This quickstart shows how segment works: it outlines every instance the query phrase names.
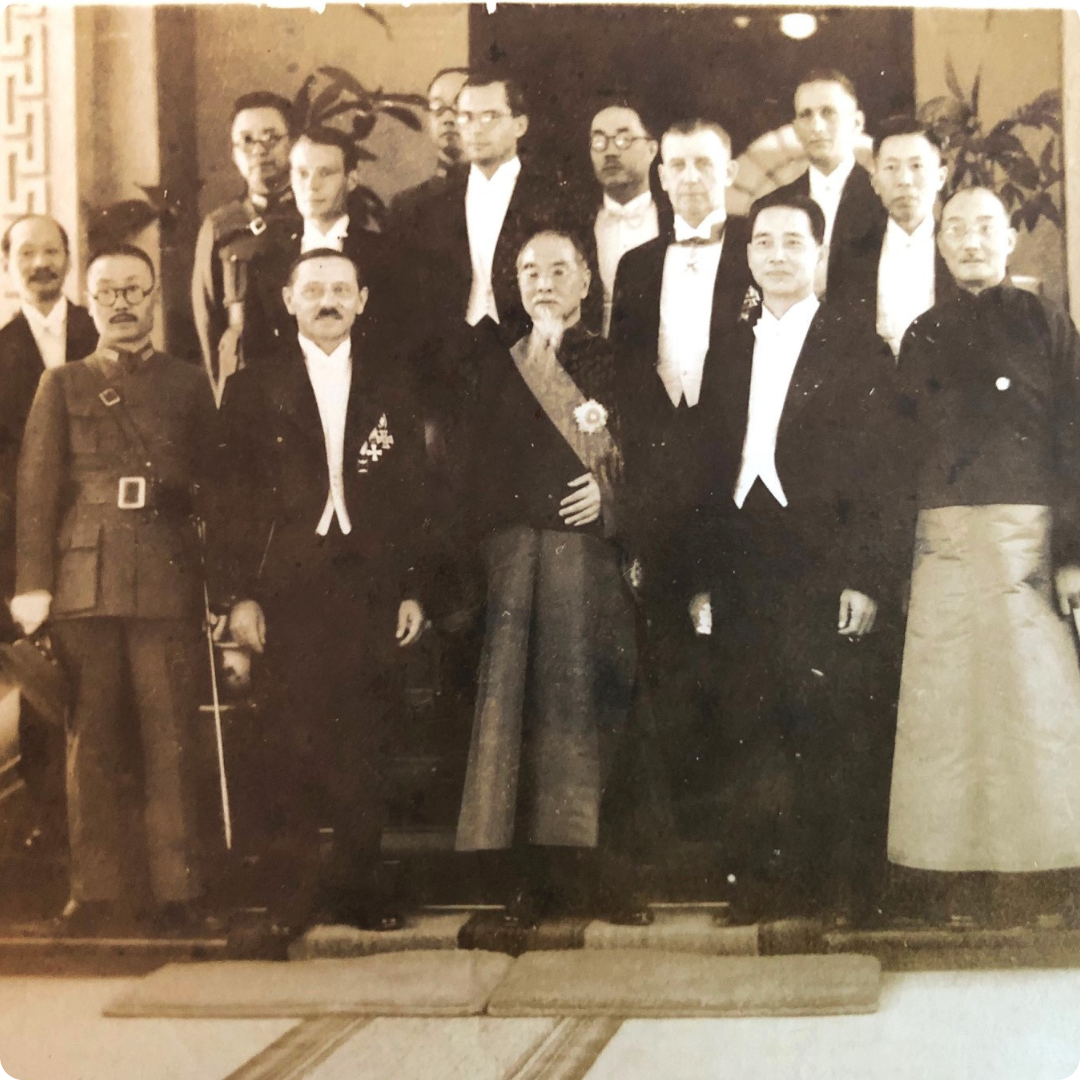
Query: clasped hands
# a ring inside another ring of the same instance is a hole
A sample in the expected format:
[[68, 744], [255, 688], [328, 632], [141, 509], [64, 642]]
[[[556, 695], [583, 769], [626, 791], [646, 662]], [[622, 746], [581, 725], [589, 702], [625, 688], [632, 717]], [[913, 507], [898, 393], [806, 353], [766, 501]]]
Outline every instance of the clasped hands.
[[[215, 635], [223, 634], [227, 628], [233, 642], [258, 654], [264, 653], [266, 642], [266, 622], [262, 607], [254, 600], [243, 600], [233, 606], [226, 620], [221, 620], [215, 627]], [[416, 600], [406, 599], [399, 604], [395, 636], [400, 647], [408, 647], [420, 638], [425, 625], [425, 620], [421, 606]]]
[[[877, 613], [877, 605], [875, 601], [857, 590], [846, 589], [841, 593], [837, 626], [839, 634], [853, 640], [857, 640], [873, 630]], [[688, 610], [696, 632], [702, 635], [712, 634], [712, 619], [711, 598], [709, 592], [702, 592], [694, 596], [690, 603]], [[1080, 577], [1078, 577], [1078, 587], [1080, 587]]]

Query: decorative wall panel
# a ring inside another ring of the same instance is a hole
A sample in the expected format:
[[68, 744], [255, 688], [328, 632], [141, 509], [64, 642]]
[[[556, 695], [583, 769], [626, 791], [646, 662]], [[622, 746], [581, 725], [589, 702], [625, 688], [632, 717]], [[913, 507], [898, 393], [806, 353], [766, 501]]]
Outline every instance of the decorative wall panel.
[[0, 76], [3, 86], [3, 108], [0, 114], [0, 216], [5, 227], [12, 217], [29, 212], [47, 212], [50, 208], [48, 145], [48, 110], [46, 78], [46, 54], [47, 42], [46, 11], [44, 6], [12, 5], [3, 9], [0, 42]]

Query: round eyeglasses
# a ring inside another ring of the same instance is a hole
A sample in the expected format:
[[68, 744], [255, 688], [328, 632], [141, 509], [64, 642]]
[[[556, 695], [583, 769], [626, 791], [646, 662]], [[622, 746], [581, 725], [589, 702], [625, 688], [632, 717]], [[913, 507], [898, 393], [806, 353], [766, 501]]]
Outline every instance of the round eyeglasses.
[[609, 144], [613, 144], [617, 150], [622, 151], [630, 149], [636, 141], [648, 140], [649, 136], [635, 136], [625, 132], [619, 132], [612, 137], [602, 132], [594, 132], [591, 137], [591, 149], [596, 152], [601, 153], [607, 150]]
[[256, 149], [260, 148], [267, 152], [272, 151], [286, 139], [287, 135], [276, 133], [269, 133], [259, 136], [245, 135], [233, 142], [232, 146], [246, 154], [253, 154]]
[[1006, 226], [997, 221], [983, 221], [970, 226], [963, 222], [952, 221], [946, 224], [941, 229], [942, 235], [951, 242], [958, 243], [965, 241], [969, 235], [981, 240], [997, 238], [1004, 233]]
[[464, 127], [475, 123], [481, 127], [490, 127], [499, 120], [514, 115], [507, 111], [500, 111], [490, 110], [477, 113], [458, 111], [456, 115], [456, 121], [459, 127]]
[[92, 299], [101, 306], [109, 308], [115, 306], [118, 298], [122, 296], [127, 305], [134, 306], [139, 304], [149, 295], [151, 290], [146, 289], [139, 285], [132, 285], [116, 288], [106, 286], [99, 289], [96, 293], [92, 294]]

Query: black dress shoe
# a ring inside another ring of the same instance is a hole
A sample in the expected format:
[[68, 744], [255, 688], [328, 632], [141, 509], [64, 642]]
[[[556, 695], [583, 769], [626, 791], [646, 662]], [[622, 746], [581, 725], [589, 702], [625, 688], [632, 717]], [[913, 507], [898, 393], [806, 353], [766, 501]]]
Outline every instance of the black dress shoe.
[[533, 891], [526, 888], [518, 890], [508, 902], [503, 913], [502, 920], [505, 926], [518, 929], [531, 929], [538, 926], [544, 913], [544, 903]]
[[406, 919], [402, 914], [394, 912], [384, 912], [371, 919], [364, 928], [379, 932], [388, 932], [404, 930], [407, 924]]

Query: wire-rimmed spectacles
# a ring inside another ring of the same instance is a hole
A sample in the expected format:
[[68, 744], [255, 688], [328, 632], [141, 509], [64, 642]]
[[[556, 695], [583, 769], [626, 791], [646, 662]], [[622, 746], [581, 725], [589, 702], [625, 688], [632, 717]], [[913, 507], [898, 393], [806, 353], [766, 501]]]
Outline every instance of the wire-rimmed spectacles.
[[287, 136], [283, 134], [271, 132], [258, 136], [254, 136], [246, 134], [233, 141], [233, 147], [247, 154], [254, 153], [258, 147], [269, 153], [286, 140]]
[[475, 113], [460, 111], [456, 111], [456, 121], [459, 127], [464, 127], [474, 123], [482, 127], [490, 127], [499, 120], [514, 115], [507, 111], [488, 110], [483, 112]]
[[116, 305], [117, 298], [122, 297], [129, 306], [138, 306], [152, 291], [136, 284], [116, 288], [105, 286], [101, 287], [96, 293], [92, 294], [92, 300], [104, 307], [110, 308]]
[[620, 151], [628, 150], [636, 141], [648, 140], [649, 137], [644, 135], [638, 136], [625, 132], [619, 132], [612, 136], [602, 132], [592, 132], [590, 144], [592, 150], [599, 153], [605, 152], [609, 145], [613, 143], [616, 149]]

